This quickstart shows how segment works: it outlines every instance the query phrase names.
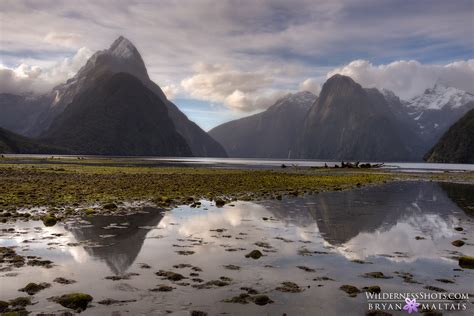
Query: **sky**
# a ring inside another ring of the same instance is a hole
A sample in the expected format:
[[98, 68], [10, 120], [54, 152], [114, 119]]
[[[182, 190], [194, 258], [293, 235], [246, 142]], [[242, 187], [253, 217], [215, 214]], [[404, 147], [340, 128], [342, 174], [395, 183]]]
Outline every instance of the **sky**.
[[474, 0], [419, 0], [415, 1], [393, 0], [300, 0], [285, 1], [271, 0], [182, 0], [178, 1], [104, 0], [13, 0], [0, 0], [0, 93], [43, 93], [74, 75], [95, 51], [107, 48], [120, 34], [132, 41], [142, 55], [150, 76], [188, 117], [207, 130], [221, 123], [265, 110], [285, 94], [305, 90], [318, 94], [326, 79], [336, 73], [348, 75], [365, 87], [373, 87], [392, 90], [405, 101], [440, 83], [448, 85], [474, 93]]

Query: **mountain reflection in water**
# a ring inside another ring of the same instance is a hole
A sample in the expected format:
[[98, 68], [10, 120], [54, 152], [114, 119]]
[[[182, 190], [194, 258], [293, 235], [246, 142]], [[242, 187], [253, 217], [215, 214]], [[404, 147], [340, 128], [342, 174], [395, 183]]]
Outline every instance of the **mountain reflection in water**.
[[158, 210], [151, 208], [143, 208], [144, 212], [128, 216], [97, 216], [86, 219], [91, 224], [66, 227], [73, 235], [78, 242], [82, 242], [86, 241], [96, 246], [87, 246], [83, 248], [89, 255], [105, 262], [112, 272], [116, 274], [122, 274], [131, 266], [140, 252], [146, 236], [151, 229], [159, 224], [163, 216]]
[[[454, 233], [453, 227], [457, 226], [459, 214], [463, 211], [469, 216], [473, 216], [472, 185], [451, 184], [428, 182], [400, 182], [339, 192], [329, 192], [300, 197], [251, 203], [247, 202], [237, 203], [235, 207], [227, 207], [217, 210], [210, 206], [196, 209], [183, 206], [164, 215], [156, 209], [148, 208], [145, 212], [129, 216], [97, 216], [86, 220], [91, 224], [66, 227], [78, 241], [85, 241], [106, 245], [99, 247], [84, 247], [89, 255], [105, 262], [113, 273], [122, 274], [133, 264], [139, 254], [148, 233], [159, 226], [162, 234], [173, 234], [184, 237], [194, 236], [207, 240], [215, 234], [210, 229], [229, 226], [243, 228], [251, 223], [257, 226], [262, 217], [271, 217], [277, 220], [275, 235], [284, 235], [285, 227], [292, 227], [298, 230], [298, 238], [319, 240], [325, 248], [331, 248], [350, 259], [364, 259], [371, 256], [398, 253], [402, 254], [392, 259], [410, 261], [419, 258], [439, 257], [440, 239], [450, 238]], [[417, 235], [424, 236], [423, 242], [415, 239]], [[313, 233], [304, 237], [303, 232]]]

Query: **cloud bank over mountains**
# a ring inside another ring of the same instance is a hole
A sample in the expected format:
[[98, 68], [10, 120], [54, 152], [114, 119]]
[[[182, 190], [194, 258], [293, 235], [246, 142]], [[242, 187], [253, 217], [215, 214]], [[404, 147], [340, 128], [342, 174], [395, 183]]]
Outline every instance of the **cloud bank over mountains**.
[[108, 47], [109, 43], [120, 35], [124, 35], [134, 43], [142, 55], [152, 79], [172, 98], [196, 100], [191, 109], [202, 110], [202, 100], [232, 113], [247, 113], [263, 110], [283, 94], [304, 89], [317, 94], [326, 78], [333, 73], [342, 73], [350, 76], [365, 86], [390, 89], [403, 98], [409, 98], [440, 81], [471, 92], [474, 85], [472, 20], [473, 2], [469, 0], [448, 1], [440, 0], [401, 1], [395, 0], [337, 0], [333, 1], [313, 0], [256, 0], [243, 2], [230, 0], [218, 1], [209, 0], [155, 1], [130, 0], [104, 1], [84, 1], [79, 5], [72, 1], [47, 1], [5, 0], [0, 2], [0, 82], [1, 92], [20, 93], [43, 92], [73, 75], [93, 52]]
[[348, 64], [328, 72], [327, 79], [336, 73], [349, 76], [365, 87], [374, 87], [380, 89], [387, 89], [392, 91], [403, 99], [409, 99], [422, 93], [425, 89], [433, 87], [436, 83], [440, 83], [473, 93], [474, 93], [474, 59], [454, 62], [444, 65], [426, 65], [414, 60], [404, 61], [395, 61], [388, 64], [374, 65], [366, 60], [357, 60], [353, 61]]

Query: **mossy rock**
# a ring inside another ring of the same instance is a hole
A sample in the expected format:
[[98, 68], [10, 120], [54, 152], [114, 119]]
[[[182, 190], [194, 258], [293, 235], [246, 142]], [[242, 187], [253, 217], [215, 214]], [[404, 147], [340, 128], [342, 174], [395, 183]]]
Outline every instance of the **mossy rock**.
[[110, 203], [103, 205], [103, 208], [107, 210], [116, 210], [118, 208], [116, 204], [114, 203]]
[[267, 295], [261, 294], [259, 294], [254, 296], [253, 295], [252, 299], [255, 304], [258, 305], [262, 306], [268, 304], [273, 303], [273, 302]]
[[251, 258], [256, 260], [263, 256], [262, 252], [261, 252], [258, 250], [252, 250], [252, 251], [244, 256], [247, 258]]
[[84, 208], [83, 212], [85, 215], [90, 216], [95, 214], [97, 212], [93, 209], [89, 208], [85, 209]]
[[43, 224], [47, 227], [51, 227], [57, 224], [57, 218], [53, 215], [49, 214], [42, 217]]
[[18, 297], [14, 299], [9, 301], [9, 304], [14, 307], [18, 307], [19, 306], [24, 307], [32, 304], [31, 299], [30, 297]]
[[364, 287], [363, 290], [370, 293], [376, 294], [381, 293], [381, 289], [380, 286], [375, 285], [373, 286]]
[[461, 268], [474, 269], [474, 257], [468, 256], [461, 256], [459, 259], [459, 266], [463, 267]]
[[361, 292], [357, 287], [350, 285], [342, 285], [339, 289], [347, 293], [350, 297], [354, 297]]
[[33, 295], [44, 289], [49, 288], [51, 285], [48, 283], [42, 282], [44, 283], [39, 283], [39, 284], [31, 282], [32, 283], [29, 283], [24, 287], [18, 290], [24, 292], [25, 292], [30, 295]]
[[83, 310], [87, 309], [88, 304], [93, 300], [93, 297], [87, 294], [81, 293], [69, 293], [71, 294], [67, 294], [57, 297], [53, 298], [53, 301], [65, 307], [70, 309], [83, 311]]

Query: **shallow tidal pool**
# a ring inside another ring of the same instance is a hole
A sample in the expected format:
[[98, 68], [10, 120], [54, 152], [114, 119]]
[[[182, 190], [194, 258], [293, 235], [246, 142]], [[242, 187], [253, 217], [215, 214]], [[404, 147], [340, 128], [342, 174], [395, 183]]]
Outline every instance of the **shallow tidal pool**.
[[[98, 216], [73, 219], [48, 227], [35, 221], [0, 224], [0, 247], [14, 247], [16, 254], [24, 257], [25, 265], [14, 266], [7, 262], [0, 263], [0, 300], [7, 301], [28, 294], [18, 290], [29, 283], [49, 283], [48, 287], [31, 296], [33, 304], [25, 308], [34, 314], [72, 311], [47, 298], [80, 291], [89, 294], [95, 299], [81, 315], [189, 315], [193, 311], [201, 311], [213, 315], [364, 315], [369, 307], [364, 287], [379, 286], [382, 292], [470, 293], [466, 311], [443, 311], [443, 315], [473, 315], [474, 270], [459, 268], [457, 257], [463, 255], [474, 256], [474, 185], [427, 182], [399, 182], [344, 191], [258, 202], [236, 202], [218, 208], [211, 202], [202, 200], [200, 207], [180, 206], [168, 212], [146, 207], [139, 213], [127, 216]], [[340, 289], [341, 285], [352, 285], [361, 291], [351, 295]], [[51, 260], [49, 264], [29, 265], [34, 261]], [[407, 312], [388, 311], [395, 315]]]

